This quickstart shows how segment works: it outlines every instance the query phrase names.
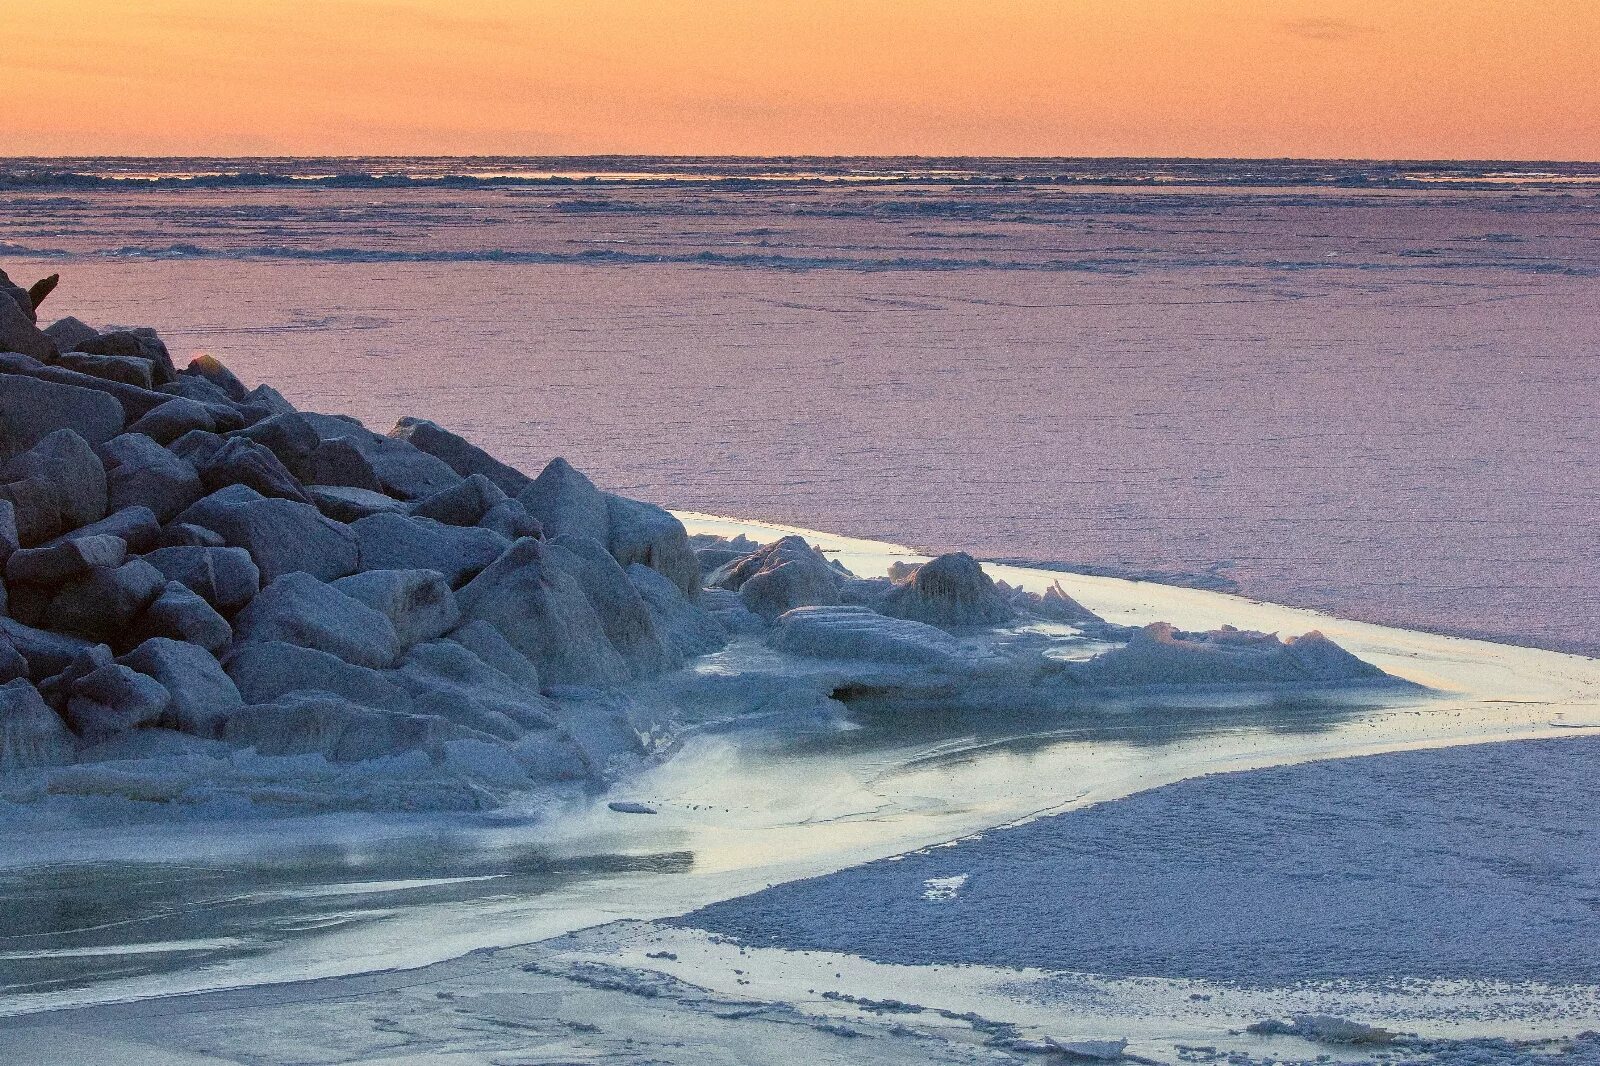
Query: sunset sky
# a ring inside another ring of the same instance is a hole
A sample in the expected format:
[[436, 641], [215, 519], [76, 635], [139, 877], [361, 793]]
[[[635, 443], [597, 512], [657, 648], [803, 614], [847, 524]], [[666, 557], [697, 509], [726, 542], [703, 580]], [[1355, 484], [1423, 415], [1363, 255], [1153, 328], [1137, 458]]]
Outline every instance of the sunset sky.
[[6, 102], [0, 154], [684, 153], [1126, 155], [1600, 159], [1600, 0], [7, 0], [0, 4], [0, 87]]

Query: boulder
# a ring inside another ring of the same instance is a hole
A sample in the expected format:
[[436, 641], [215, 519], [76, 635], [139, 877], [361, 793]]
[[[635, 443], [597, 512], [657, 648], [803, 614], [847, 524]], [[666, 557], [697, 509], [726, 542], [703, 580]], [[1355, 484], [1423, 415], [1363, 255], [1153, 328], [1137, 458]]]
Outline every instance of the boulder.
[[158, 521], [166, 522], [200, 498], [204, 493], [199, 474], [191, 464], [144, 435], [129, 433], [115, 437], [99, 449], [107, 467], [108, 506], [113, 512], [136, 506], [148, 508]]
[[650, 676], [677, 663], [655, 629], [653, 616], [626, 573], [602, 545], [586, 538], [561, 536], [546, 544], [545, 559], [574, 576], [589, 601], [609, 642], [627, 661], [636, 676]]
[[232, 744], [252, 747], [261, 755], [292, 755], [319, 754], [333, 762], [354, 762], [394, 756], [417, 750], [437, 752], [445, 742], [464, 739], [490, 740], [483, 734], [468, 730], [435, 716], [398, 713], [364, 707], [329, 694], [301, 693], [286, 696], [273, 703], [249, 707], [235, 713], [228, 721], [223, 737]]
[[706, 610], [686, 597], [680, 588], [659, 571], [635, 562], [627, 568], [626, 573], [651, 615], [657, 632], [675, 659], [688, 659], [720, 649], [727, 643], [727, 635], [722, 625]]
[[185, 585], [175, 581], [169, 581], [158, 596], [133, 623], [132, 636], [135, 641], [150, 638], [168, 638], [187, 642], [214, 655], [222, 652], [232, 641], [232, 627], [206, 600]]
[[67, 316], [46, 327], [44, 331], [56, 344], [61, 353], [76, 351], [78, 345], [99, 335], [98, 331], [74, 317]]
[[297, 479], [306, 480], [312, 456], [323, 443], [311, 423], [303, 416], [293, 411], [268, 417], [232, 434], [236, 438], [245, 438], [267, 448]]
[[390, 513], [405, 514], [405, 504], [383, 494], [366, 489], [336, 485], [313, 484], [305, 487], [306, 495], [319, 511], [331, 519], [345, 523], [353, 523], [375, 514]]
[[[237, 405], [225, 391], [202, 377], [185, 374], [179, 376], [159, 386], [158, 391], [166, 395], [182, 397], [192, 400], [213, 411], [228, 410], [237, 411]], [[242, 419], [239, 425], [231, 428], [239, 428], [242, 424]]]
[[296, 479], [271, 450], [249, 439], [233, 437], [197, 466], [202, 483], [208, 492], [232, 485], [245, 485], [264, 496], [310, 503]]
[[710, 577], [713, 584], [737, 591], [748, 609], [765, 620], [772, 621], [785, 612], [801, 606], [833, 606], [839, 604], [842, 577], [823, 556], [798, 536], [788, 536], [721, 568]]
[[429, 569], [439, 571], [454, 588], [491, 563], [505, 551], [509, 542], [490, 530], [449, 526], [427, 519], [384, 513], [363, 518], [349, 527], [360, 546], [360, 559], [364, 569]]
[[61, 366], [46, 364], [25, 355], [11, 352], [0, 352], [0, 373], [19, 375], [54, 383], [68, 385], [108, 395], [117, 401], [122, 408], [125, 422], [137, 419], [171, 398], [164, 393], [67, 369]]
[[266, 498], [246, 486], [235, 485], [213, 492], [182, 512], [177, 520], [215, 530], [229, 546], [246, 548], [259, 569], [263, 581], [269, 583], [285, 574], [302, 571], [326, 581], [355, 572], [360, 565], [360, 550], [351, 528], [326, 518], [312, 505], [289, 500]]
[[54, 359], [54, 365], [80, 373], [149, 389], [153, 388], [153, 366], [147, 359], [125, 356], [98, 355], [80, 352], [63, 352]]
[[77, 657], [93, 646], [90, 642], [70, 635], [49, 632], [29, 626], [15, 619], [0, 615], [0, 634], [28, 663], [28, 677], [37, 683], [65, 671]]
[[130, 432], [141, 434], [162, 445], [168, 445], [194, 431], [211, 432], [217, 428], [215, 417], [207, 406], [188, 398], [175, 397], [165, 401], [136, 420], [129, 428]]
[[548, 558], [542, 541], [526, 538], [514, 544], [457, 594], [464, 619], [491, 623], [509, 643], [535, 664], [545, 685], [616, 685], [632, 679], [628, 663], [611, 643], [582, 586], [574, 576]]
[[1316, 631], [1284, 642], [1274, 634], [1242, 631], [1228, 625], [1209, 632], [1184, 632], [1167, 623], [1155, 623], [1135, 632], [1127, 644], [1090, 660], [1068, 664], [1068, 676], [1082, 684], [1108, 687], [1192, 685], [1314, 685], [1368, 681], [1402, 683], [1352, 655]]
[[155, 381], [158, 386], [176, 378], [176, 370], [166, 346], [153, 329], [145, 328], [136, 328], [102, 333], [93, 338], [82, 341], [77, 346], [77, 351], [95, 354], [144, 358], [152, 363]]
[[49, 434], [28, 450], [11, 458], [0, 470], [0, 496], [13, 504], [20, 543], [30, 547], [106, 516], [107, 484], [103, 464], [83, 437], [68, 428]]
[[508, 498], [492, 481], [482, 475], [474, 474], [446, 489], [411, 504], [408, 509], [413, 516], [427, 518], [449, 525], [462, 526], [476, 526], [490, 509]]
[[526, 509], [521, 502], [515, 499], [506, 499], [489, 508], [477, 523], [480, 527], [494, 531], [510, 541], [524, 537], [543, 537], [543, 527]]
[[160, 725], [197, 736], [217, 737], [228, 717], [243, 704], [238, 688], [210, 652], [181, 640], [154, 637], [143, 642], [117, 662], [158, 681], [171, 697]]
[[5, 577], [8, 582], [23, 582], [54, 586], [98, 567], [108, 569], [120, 566], [126, 559], [128, 546], [122, 538], [105, 535], [75, 536], [42, 547], [16, 550], [6, 562]]
[[8, 301], [17, 308], [30, 323], [37, 320], [36, 309], [30, 291], [12, 281], [4, 270], [0, 270], [0, 302]]
[[3, 568], [11, 555], [21, 547], [17, 526], [15, 507], [8, 499], [0, 498], [0, 568]]
[[75, 741], [59, 715], [47, 705], [35, 688], [25, 680], [15, 679], [0, 686], [0, 772], [66, 764], [74, 760], [76, 748]]
[[884, 614], [948, 628], [982, 627], [1004, 625], [1016, 620], [1016, 613], [976, 560], [966, 553], [953, 553], [940, 556], [916, 568], [908, 579], [899, 584], [886, 596], [879, 609]]
[[552, 724], [547, 703], [536, 689], [529, 689], [497, 671], [455, 641], [439, 640], [421, 644], [412, 650], [394, 676], [408, 689], [418, 712], [437, 715], [456, 724], [506, 740], [517, 740], [530, 729], [548, 728]]
[[96, 536], [114, 536], [126, 543], [128, 554], [137, 554], [152, 548], [160, 532], [160, 526], [152, 510], [143, 506], [132, 506], [116, 510], [103, 519], [90, 523], [50, 541], [46, 545], [54, 545], [68, 540]]
[[462, 477], [481, 475], [496, 485], [507, 496], [518, 496], [532, 483], [530, 478], [457, 435], [428, 420], [405, 417], [390, 431], [389, 436], [407, 441], [421, 450], [443, 461]]
[[0, 631], [0, 684], [7, 683], [15, 679], [27, 679], [30, 675], [30, 669], [27, 660], [16, 648], [5, 634]]
[[437, 638], [453, 629], [462, 620], [455, 595], [442, 574], [432, 570], [372, 570], [336, 580], [332, 586], [387, 617], [393, 625], [402, 649], [408, 649], [419, 643]]
[[268, 385], [262, 384], [248, 392], [242, 405], [264, 410], [274, 414], [294, 413], [297, 409], [280, 392]]
[[398, 636], [388, 618], [358, 600], [307, 573], [291, 572], [273, 580], [235, 617], [235, 632], [239, 641], [281, 641], [328, 652], [352, 664], [378, 669], [393, 667], [400, 651]]
[[250, 392], [243, 384], [227, 367], [214, 357], [208, 354], [202, 354], [192, 359], [183, 374], [201, 377], [215, 386], [235, 402], [244, 402]]
[[223, 614], [231, 614], [249, 603], [259, 593], [261, 577], [258, 568], [248, 552], [242, 548], [230, 547], [173, 546], [151, 551], [144, 560], [156, 567], [167, 580], [181, 583]]
[[462, 478], [441, 460], [419, 449], [407, 441], [375, 434], [353, 420], [307, 413], [307, 417], [324, 440], [343, 439], [357, 449], [367, 461], [385, 492], [405, 500], [422, 499], [458, 482]]
[[33, 447], [50, 434], [62, 429], [69, 429], [91, 444], [99, 444], [123, 432], [124, 410], [115, 399], [97, 391], [16, 374], [0, 374], [0, 460]]
[[85, 644], [65, 664], [59, 671], [39, 682], [37, 686], [41, 695], [58, 713], [65, 714], [72, 686], [82, 678], [95, 671], [112, 665], [115, 660], [110, 648], [102, 644]]
[[536, 666], [510, 643], [494, 626], [482, 621], [467, 621], [455, 629], [446, 639], [461, 645], [478, 659], [519, 684], [524, 690], [538, 692], [543, 686]]
[[32, 317], [31, 307], [26, 311], [13, 300], [0, 295], [0, 350], [19, 353], [41, 361], [51, 361], [57, 354], [57, 345], [50, 336], [38, 328]]
[[964, 673], [988, 657], [983, 650], [936, 627], [924, 623], [885, 616], [862, 607], [814, 606], [794, 609], [780, 617], [767, 640], [772, 647], [792, 655], [835, 660], [857, 660], [886, 666], [931, 668], [949, 673]]
[[355, 488], [381, 495], [383, 486], [365, 457], [347, 438], [320, 441], [307, 459], [301, 472], [301, 478], [304, 484]]
[[184, 523], [170, 523], [161, 530], [156, 542], [156, 548], [175, 547], [224, 547], [225, 543], [221, 535], [212, 530], [196, 525]]
[[248, 703], [268, 703], [292, 692], [315, 692], [330, 693], [356, 703], [375, 708], [409, 713], [415, 710], [411, 696], [391, 678], [393, 674], [350, 664], [327, 652], [279, 641], [242, 643], [227, 661], [226, 670]]
[[606, 497], [609, 537], [605, 545], [623, 568], [639, 562], [662, 573], [692, 599], [698, 594], [701, 584], [700, 566], [681, 522], [664, 509], [654, 505], [610, 494]]
[[609, 528], [608, 505], [605, 497], [585, 475], [575, 469], [563, 458], [558, 457], [550, 462], [533, 482], [517, 497], [531, 516], [540, 522], [545, 534], [550, 537], [565, 535], [585, 537], [609, 546]]
[[143, 559], [135, 558], [114, 568], [96, 568], [67, 580], [50, 600], [42, 615], [45, 628], [77, 635], [92, 640], [116, 643], [127, 640], [133, 622], [165, 588], [166, 580], [159, 570]]
[[171, 696], [165, 687], [153, 678], [120, 663], [113, 663], [91, 671], [70, 684], [66, 718], [77, 733], [85, 738], [98, 739], [143, 726], [157, 725], [167, 714], [171, 703]]

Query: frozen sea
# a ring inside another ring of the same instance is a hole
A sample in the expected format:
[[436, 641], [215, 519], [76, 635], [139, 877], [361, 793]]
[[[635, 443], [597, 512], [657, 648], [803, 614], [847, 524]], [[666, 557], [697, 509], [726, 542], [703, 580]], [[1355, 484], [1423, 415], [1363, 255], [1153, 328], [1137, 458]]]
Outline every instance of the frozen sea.
[[1158, 573], [1354, 618], [1600, 653], [1596, 375], [1600, 337], [1600, 166], [947, 160], [47, 160], [0, 162], [0, 261], [15, 274], [64, 272], [52, 312], [160, 327], [180, 356], [205, 350], [310, 408], [350, 411], [382, 429], [403, 413], [434, 417], [523, 467], [562, 453], [609, 488], [680, 508], [745, 516], [940, 549], [1129, 573]]

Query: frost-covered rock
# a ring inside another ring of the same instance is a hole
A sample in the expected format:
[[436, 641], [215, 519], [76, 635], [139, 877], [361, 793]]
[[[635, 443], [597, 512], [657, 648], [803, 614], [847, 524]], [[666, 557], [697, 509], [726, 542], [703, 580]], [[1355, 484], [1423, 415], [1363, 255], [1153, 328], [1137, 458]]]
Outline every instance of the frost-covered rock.
[[1155, 623], [1135, 632], [1126, 646], [1069, 667], [1070, 676], [1081, 683], [1100, 686], [1243, 685], [1255, 684], [1321, 684], [1392, 679], [1377, 668], [1358, 659], [1316, 631], [1285, 641], [1272, 634], [1237, 630], [1229, 625], [1206, 633], [1185, 633], [1166, 623]]
[[609, 544], [609, 510], [606, 498], [585, 475], [574, 468], [562, 457], [550, 461], [539, 475], [527, 487], [518, 498], [532, 516], [539, 521], [546, 535], [553, 538], [564, 535], [588, 538], [602, 544]]
[[369, 569], [429, 569], [442, 573], [454, 588], [489, 565], [509, 547], [509, 542], [492, 531], [475, 527], [450, 526], [432, 520], [388, 513], [371, 515], [352, 524], [349, 528], [359, 544], [362, 567]]
[[390, 620], [361, 601], [304, 572], [292, 572], [272, 580], [234, 619], [235, 632], [239, 641], [281, 641], [328, 652], [351, 664], [377, 669], [393, 666], [400, 652], [399, 639]]
[[395, 673], [398, 682], [407, 688], [419, 712], [434, 714], [466, 727], [507, 740], [516, 740], [532, 729], [545, 729], [552, 724], [548, 702], [534, 689], [499, 671], [454, 640], [436, 640], [417, 645]]
[[654, 505], [609, 494], [606, 498], [608, 539], [605, 543], [613, 557], [624, 567], [639, 563], [661, 572], [691, 599], [698, 594], [701, 584], [700, 567], [681, 522], [667, 511]]
[[93, 670], [71, 682], [68, 692], [67, 717], [75, 731], [86, 738], [101, 738], [142, 726], [158, 724], [167, 712], [171, 702], [169, 691], [153, 678], [121, 663], [111, 663]]
[[717, 650], [727, 643], [727, 633], [722, 625], [706, 610], [686, 596], [681, 588], [657, 570], [640, 563], [635, 563], [627, 567], [626, 574], [649, 611], [657, 632], [675, 658], [688, 659]]
[[238, 689], [214, 657], [202, 648], [185, 641], [158, 637], [146, 640], [117, 662], [158, 681], [171, 697], [162, 724], [192, 735], [210, 737], [218, 735], [228, 716], [244, 704]]
[[389, 435], [407, 442], [443, 461], [461, 476], [482, 475], [495, 484], [508, 496], [517, 496], [525, 490], [532, 480], [519, 471], [495, 459], [485, 451], [452, 432], [424, 419], [407, 417], [400, 419]]
[[674, 661], [656, 630], [651, 612], [624, 570], [602, 545], [586, 538], [559, 536], [545, 546], [545, 558], [577, 579], [611, 645], [626, 659], [636, 676], [647, 676], [661, 671]]
[[234, 745], [252, 747], [261, 755], [292, 755], [317, 754], [335, 762], [355, 762], [390, 757], [417, 750], [440, 752], [443, 744], [458, 739], [492, 739], [434, 716], [394, 712], [361, 706], [328, 693], [295, 693], [267, 705], [249, 706], [233, 714], [225, 725], [224, 738]]
[[25, 680], [17, 679], [0, 684], [0, 771], [65, 764], [72, 761], [76, 748], [74, 738], [60, 717], [43, 700], [36, 689]]
[[842, 575], [817, 551], [799, 536], [787, 536], [721, 568], [711, 576], [710, 582], [721, 587], [737, 591], [748, 610], [770, 622], [786, 612], [801, 606], [833, 606], [839, 604]]
[[948, 628], [999, 626], [1015, 620], [1015, 612], [977, 561], [965, 553], [952, 553], [940, 556], [916, 568], [907, 579], [885, 597], [881, 609], [884, 614]]
[[888, 617], [858, 606], [813, 606], [794, 609], [781, 616], [768, 638], [770, 646], [793, 655], [822, 659], [855, 660], [899, 666], [912, 665], [932, 667], [945, 671], [958, 671], [988, 657], [981, 650], [939, 628], [911, 620]]
[[182, 583], [223, 614], [231, 614], [252, 600], [260, 590], [261, 573], [248, 552], [241, 548], [182, 545], [158, 549], [145, 556], [145, 561], [156, 567], [167, 580]]
[[259, 569], [263, 581], [270, 582], [285, 574], [302, 571], [325, 581], [354, 573], [360, 566], [360, 549], [350, 528], [326, 518], [312, 505], [289, 500], [267, 498], [243, 485], [231, 485], [210, 494], [182, 512], [177, 520], [209, 528], [220, 534], [228, 545], [246, 549]]
[[402, 650], [444, 635], [460, 622], [461, 616], [454, 592], [441, 574], [432, 570], [372, 570], [337, 580], [332, 586], [388, 618], [393, 625]]
[[227, 660], [225, 669], [247, 703], [268, 703], [294, 692], [325, 692], [369, 707], [409, 713], [415, 709], [412, 699], [391, 673], [351, 664], [327, 652], [281, 641], [243, 642]]

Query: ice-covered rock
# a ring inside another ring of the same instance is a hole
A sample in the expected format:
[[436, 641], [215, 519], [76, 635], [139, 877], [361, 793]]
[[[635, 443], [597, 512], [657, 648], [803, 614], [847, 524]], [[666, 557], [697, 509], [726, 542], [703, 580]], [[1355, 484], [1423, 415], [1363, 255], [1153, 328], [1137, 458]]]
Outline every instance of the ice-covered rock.
[[432, 640], [452, 630], [462, 619], [455, 595], [442, 574], [432, 570], [371, 570], [334, 581], [333, 587], [387, 617], [393, 625], [402, 651], [422, 642]]
[[656, 629], [651, 613], [634, 585], [605, 547], [590, 539], [563, 535], [546, 544], [545, 558], [577, 579], [611, 645], [626, 659], [636, 676], [647, 676], [661, 671], [674, 661]]
[[801, 606], [831, 606], [839, 604], [842, 577], [819, 552], [799, 536], [787, 536], [717, 570], [710, 578], [710, 583], [738, 592], [748, 610], [770, 622], [786, 612]]
[[912, 620], [889, 617], [858, 606], [811, 606], [793, 609], [780, 617], [768, 638], [770, 646], [793, 655], [824, 659], [859, 660], [880, 664], [925, 666], [952, 672], [988, 658], [979, 648], [934, 626]]
[[701, 584], [699, 563], [690, 545], [683, 524], [667, 511], [654, 505], [609, 494], [606, 498], [608, 539], [605, 543], [613, 557], [624, 567], [640, 563], [662, 573], [692, 599], [698, 594]]
[[500, 672], [456, 641], [436, 640], [417, 645], [395, 673], [398, 682], [406, 687], [420, 713], [434, 714], [465, 727], [508, 740], [515, 740], [531, 729], [548, 728], [552, 723], [548, 703], [536, 689]]
[[918, 567], [885, 597], [881, 609], [884, 614], [948, 628], [1002, 626], [1015, 620], [1015, 612], [977, 561], [965, 553], [952, 553], [940, 556]]
[[111, 663], [92, 670], [70, 683], [66, 717], [76, 732], [86, 738], [101, 738], [142, 726], [158, 724], [167, 712], [171, 702], [170, 692], [153, 678], [121, 663]]
[[219, 735], [227, 718], [243, 704], [239, 691], [212, 654], [187, 641], [156, 637], [146, 640], [118, 660], [122, 664], [159, 682], [170, 698], [163, 721], [164, 725], [196, 736], [209, 737]]
[[351, 664], [377, 669], [393, 666], [400, 652], [399, 639], [390, 620], [361, 601], [304, 572], [290, 572], [268, 583], [234, 619], [234, 630], [239, 641], [281, 641], [328, 652]]
[[424, 419], [406, 417], [401, 419], [388, 435], [407, 442], [443, 461], [462, 477], [481, 475], [495, 484], [508, 496], [517, 496], [526, 489], [533, 479], [492, 457], [485, 451], [452, 432]]
[[143, 558], [157, 568], [167, 580], [182, 583], [219, 611], [229, 615], [251, 601], [260, 590], [261, 575], [249, 552], [241, 548], [184, 545], [156, 549]]
[[357, 521], [349, 527], [359, 544], [362, 567], [368, 569], [430, 569], [442, 573], [453, 587], [459, 586], [471, 576], [489, 565], [505, 551], [510, 543], [492, 531], [475, 527], [450, 526], [433, 520], [382, 512]]
[[1354, 657], [1317, 631], [1285, 641], [1272, 634], [1237, 630], [1229, 625], [1206, 633], [1185, 633], [1166, 623], [1155, 623], [1135, 632], [1128, 644], [1085, 662], [1070, 664], [1068, 674], [1081, 683], [1098, 686], [1242, 685], [1261, 684], [1317, 684], [1383, 680], [1389, 678], [1381, 670]]
[[356, 762], [394, 756], [417, 750], [439, 752], [445, 742], [464, 739], [492, 740], [486, 735], [458, 726], [436, 716], [403, 713], [370, 708], [324, 693], [296, 693], [266, 705], [250, 706], [234, 713], [225, 725], [224, 738], [234, 745], [252, 747], [261, 755], [290, 755], [317, 754], [335, 762]]
[[606, 498], [585, 475], [574, 468], [562, 457], [550, 461], [518, 498], [532, 516], [539, 521], [547, 537], [567, 535], [588, 538], [602, 544], [609, 544], [609, 510]]
[[243, 485], [231, 485], [208, 495], [182, 512], [177, 520], [212, 529], [221, 535], [229, 546], [245, 548], [261, 572], [262, 581], [270, 582], [285, 574], [302, 571], [325, 581], [351, 574], [360, 568], [361, 558], [356, 536], [350, 528], [326, 518], [312, 505], [291, 500], [268, 498]]
[[627, 567], [626, 573], [651, 615], [657, 632], [675, 658], [688, 659], [717, 650], [727, 643], [727, 634], [723, 626], [706, 610], [686, 596], [681, 588], [659, 571], [639, 562]]
[[226, 662], [226, 671], [247, 703], [268, 703], [294, 692], [325, 692], [371, 707], [409, 713], [415, 709], [411, 698], [391, 673], [351, 664], [327, 652], [281, 641], [241, 643]]
[[45, 437], [61, 429], [70, 429], [91, 444], [99, 444], [122, 432], [125, 421], [123, 409], [115, 399], [101, 392], [12, 373], [0, 373], [0, 459], [32, 447]]
[[0, 685], [0, 771], [66, 764], [72, 761], [76, 748], [74, 738], [58, 714], [46, 704], [34, 687], [25, 680], [15, 679]]

